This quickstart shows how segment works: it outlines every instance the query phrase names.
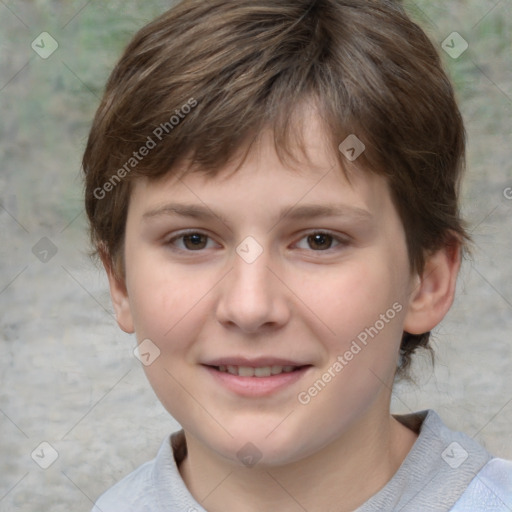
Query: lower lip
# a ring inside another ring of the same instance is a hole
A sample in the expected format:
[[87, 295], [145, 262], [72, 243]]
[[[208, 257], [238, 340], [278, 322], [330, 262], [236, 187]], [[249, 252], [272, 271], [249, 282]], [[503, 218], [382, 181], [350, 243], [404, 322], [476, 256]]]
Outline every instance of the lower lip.
[[220, 371], [210, 366], [205, 366], [206, 369], [218, 383], [236, 394], [247, 397], [260, 397], [269, 395], [292, 385], [302, 378], [311, 367], [306, 366], [292, 372], [278, 374], [267, 377], [243, 377]]

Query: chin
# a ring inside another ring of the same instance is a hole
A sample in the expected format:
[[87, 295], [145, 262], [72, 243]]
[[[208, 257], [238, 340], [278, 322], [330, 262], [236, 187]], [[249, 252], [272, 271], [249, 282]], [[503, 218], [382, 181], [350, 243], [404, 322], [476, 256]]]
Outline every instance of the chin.
[[[275, 429], [268, 426], [273, 423], [264, 423], [259, 429], [255, 426], [249, 427], [228, 428], [234, 438], [223, 437], [222, 442], [217, 439], [205, 440], [215, 452], [232, 463], [248, 467], [269, 468], [283, 466], [293, 463], [315, 452], [316, 448], [310, 440], [304, 438], [304, 428], [291, 430], [282, 426]], [[279, 426], [279, 421], [274, 423]]]

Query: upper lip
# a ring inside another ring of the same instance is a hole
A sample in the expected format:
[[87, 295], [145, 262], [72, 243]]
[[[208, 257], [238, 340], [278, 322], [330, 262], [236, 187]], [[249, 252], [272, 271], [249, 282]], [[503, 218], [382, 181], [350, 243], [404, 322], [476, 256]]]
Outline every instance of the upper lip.
[[202, 364], [209, 366], [231, 366], [254, 367], [281, 366], [292, 366], [297, 367], [310, 365], [307, 363], [303, 363], [282, 358], [270, 357], [247, 358], [243, 357], [223, 357], [208, 361]]

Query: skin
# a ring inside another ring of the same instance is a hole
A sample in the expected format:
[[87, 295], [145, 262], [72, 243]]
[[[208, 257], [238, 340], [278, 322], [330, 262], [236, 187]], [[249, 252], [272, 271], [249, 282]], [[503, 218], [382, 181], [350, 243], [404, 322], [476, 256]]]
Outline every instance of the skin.
[[[184, 428], [189, 452], [179, 470], [191, 494], [209, 511], [348, 511], [360, 506], [388, 482], [405, 458], [418, 436], [389, 415], [390, 397], [403, 330], [417, 334], [428, 331], [439, 323], [452, 303], [460, 260], [458, 247], [446, 248], [428, 256], [422, 275], [411, 273], [404, 230], [383, 177], [347, 165], [350, 183], [323, 142], [328, 138], [313, 112], [304, 131], [307, 159], [292, 168], [280, 162], [275, 152], [271, 133], [263, 133], [237, 172], [230, 175], [235, 166], [228, 166], [215, 179], [201, 174], [169, 175], [157, 183], [141, 179], [135, 183], [129, 205], [125, 243], [125, 279], [115, 279], [110, 262], [104, 259], [119, 326], [127, 332], [135, 332], [139, 341], [149, 338], [161, 350], [160, 356], [144, 370], [160, 401]], [[313, 365], [299, 381], [267, 397], [241, 397], [219, 385], [200, 363], [222, 356], [256, 357], [263, 355], [292, 359]], [[296, 396], [320, 378], [365, 328], [371, 326], [396, 302], [403, 308], [307, 405], [300, 404]], [[337, 205], [344, 209], [342, 216], [293, 218], [292, 211], [305, 205]], [[216, 213], [210, 218], [187, 218], [164, 210], [169, 203], [199, 205]], [[235, 250], [247, 236], [253, 236], [264, 252], [250, 265]], [[254, 467], [243, 466], [236, 453], [250, 441], [262, 456]], [[196, 246], [182, 235], [188, 228], [207, 236], [195, 238]], [[315, 239], [307, 237], [319, 231], [328, 236]]]

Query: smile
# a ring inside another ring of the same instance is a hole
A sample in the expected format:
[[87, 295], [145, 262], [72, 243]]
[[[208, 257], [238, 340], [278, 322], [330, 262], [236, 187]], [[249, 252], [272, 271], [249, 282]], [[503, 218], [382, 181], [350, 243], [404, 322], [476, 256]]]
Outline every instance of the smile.
[[203, 365], [213, 380], [212, 384], [219, 386], [225, 390], [236, 395], [247, 398], [262, 398], [288, 389], [295, 385], [309, 370], [313, 368], [312, 365], [278, 365], [254, 366], [219, 364], [221, 365]]
[[299, 369], [302, 367], [289, 365], [285, 366], [276, 365], [270, 366], [257, 367], [226, 365], [222, 365], [215, 368], [219, 371], [242, 377], [269, 377], [273, 375], [278, 375], [284, 373], [289, 373]]

